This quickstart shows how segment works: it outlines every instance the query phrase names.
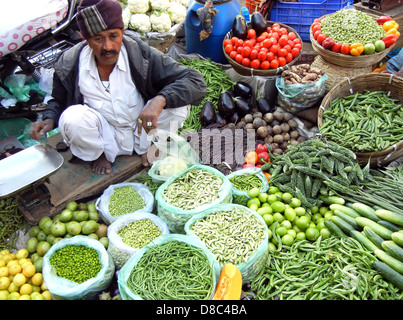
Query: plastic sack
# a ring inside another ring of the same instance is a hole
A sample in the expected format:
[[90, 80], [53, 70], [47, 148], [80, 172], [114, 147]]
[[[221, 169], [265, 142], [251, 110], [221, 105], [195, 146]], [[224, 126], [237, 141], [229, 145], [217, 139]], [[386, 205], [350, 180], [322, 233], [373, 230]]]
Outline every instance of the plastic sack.
[[[190, 229], [197, 221], [202, 219], [210, 214], [218, 212], [222, 212], [231, 211], [236, 208], [239, 208], [245, 211], [250, 213], [263, 225], [265, 234], [264, 238], [260, 244], [255, 251], [251, 254], [246, 262], [236, 265], [240, 271], [242, 275], [242, 283], [249, 283], [256, 279], [257, 276], [264, 270], [267, 259], [269, 254], [268, 247], [268, 229], [266, 224], [262, 217], [255, 211], [244, 206], [230, 203], [231, 204], [222, 204], [218, 205], [213, 208], [204, 211], [199, 214], [194, 216], [188, 220], [185, 226], [185, 231], [187, 235], [203, 243], [199, 237], [192, 231]], [[249, 231], [253, 233], [254, 229]], [[224, 251], [227, 248], [223, 248]], [[208, 250], [208, 246], [206, 245], [206, 246]]]
[[[95, 206], [100, 215], [102, 219], [106, 224], [111, 224], [123, 215], [112, 216], [109, 210], [109, 206], [110, 198], [114, 192], [116, 188], [127, 186], [131, 186], [135, 191], [137, 191], [144, 201], [145, 203], [145, 207], [139, 210], [135, 211], [136, 213], [143, 212], [152, 212], [154, 207], [154, 197], [150, 190], [144, 184], [138, 183], [132, 183], [125, 182], [117, 184], [110, 185], [96, 201]], [[128, 213], [133, 213], [132, 211]]]
[[108, 228], [107, 236], [109, 240], [109, 244], [107, 250], [111, 256], [114, 262], [117, 269], [121, 269], [128, 259], [140, 250], [142, 248], [134, 248], [125, 244], [122, 239], [118, 234], [119, 230], [123, 228], [132, 222], [145, 219], [149, 219], [159, 228], [161, 232], [161, 236], [164, 235], [169, 234], [169, 230], [165, 222], [160, 219], [159, 217], [154, 214], [145, 212], [140, 212], [142, 213], [127, 214], [119, 218], [112, 223]]
[[[98, 241], [87, 236], [78, 235], [70, 238], [65, 238], [52, 245], [43, 258], [43, 268], [42, 272], [44, 280], [54, 300], [91, 300], [95, 299], [98, 293], [108, 288], [112, 281], [115, 270], [115, 264], [103, 245]], [[101, 269], [96, 276], [80, 284], [64, 278], [56, 276], [50, 263], [50, 259], [56, 251], [70, 245], [77, 245], [89, 247], [97, 251], [102, 268]]]
[[154, 241], [140, 250], [128, 260], [121, 270], [119, 270], [118, 277], [118, 284], [119, 292], [121, 296], [122, 300], [143, 300], [140, 296], [135, 294], [127, 286], [127, 282], [130, 275], [132, 271], [136, 266], [138, 262], [146, 251], [152, 246], [164, 244], [171, 241], [180, 241], [198, 248], [202, 249], [210, 263], [213, 272], [212, 274], [213, 278], [212, 280], [214, 285], [209, 301], [214, 296], [215, 290], [220, 274], [222, 268], [218, 262], [211, 253], [201, 242], [196, 240], [193, 238], [186, 235], [176, 234], [170, 234], [158, 238]]
[[283, 76], [276, 79], [276, 86], [278, 91], [277, 100], [277, 104], [287, 112], [294, 113], [313, 106], [316, 103], [323, 97], [326, 91], [325, 82], [329, 76], [323, 74], [320, 79], [315, 82], [311, 84], [295, 84], [285, 85]]
[[[251, 168], [244, 168], [233, 172], [227, 175], [227, 178], [230, 179], [236, 176], [247, 174], [255, 174], [262, 182], [260, 189], [260, 193], [262, 193], [266, 192], [269, 188], [269, 184], [267, 179], [263, 172], [259, 168], [253, 167], [249, 167]], [[248, 196], [248, 192], [246, 191], [238, 190], [231, 182], [232, 186], [232, 192], [233, 196]]]
[[30, 91], [33, 90], [37, 92], [42, 96], [46, 94], [39, 88], [39, 84], [33, 80], [26, 82], [26, 75], [20, 74], [12, 74], [5, 79], [4, 84], [10, 91], [13, 95], [12, 96], [2, 88], [1, 89], [0, 93], [2, 97], [7, 99], [14, 98], [18, 101], [25, 102], [29, 101], [31, 97], [30, 96]]
[[[186, 170], [177, 175], [170, 178], [158, 188], [155, 195], [157, 203], [157, 215], [167, 223], [169, 230], [173, 233], [185, 233], [184, 228], [185, 224], [192, 216], [217, 205], [221, 203], [230, 203], [232, 200], [232, 186], [228, 178], [215, 168], [201, 164], [197, 164], [190, 167]], [[218, 198], [211, 202], [190, 210], [185, 210], [172, 205], [166, 202], [162, 195], [165, 189], [174, 181], [192, 169], [199, 169], [209, 171], [217, 175], [222, 178], [223, 184]]]

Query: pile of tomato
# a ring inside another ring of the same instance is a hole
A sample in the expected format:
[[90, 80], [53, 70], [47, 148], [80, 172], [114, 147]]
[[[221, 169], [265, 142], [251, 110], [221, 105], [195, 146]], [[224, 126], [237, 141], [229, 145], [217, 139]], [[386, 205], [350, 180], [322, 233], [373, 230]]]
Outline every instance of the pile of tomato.
[[264, 70], [271, 69], [276, 69], [289, 63], [299, 55], [302, 48], [302, 43], [299, 37], [293, 32], [289, 32], [286, 28], [275, 22], [272, 26], [268, 26], [266, 30], [258, 35], [254, 29], [249, 29], [246, 39], [241, 39], [237, 37], [226, 38], [223, 42], [224, 50], [231, 59], [244, 66], [254, 69], [260, 69]]

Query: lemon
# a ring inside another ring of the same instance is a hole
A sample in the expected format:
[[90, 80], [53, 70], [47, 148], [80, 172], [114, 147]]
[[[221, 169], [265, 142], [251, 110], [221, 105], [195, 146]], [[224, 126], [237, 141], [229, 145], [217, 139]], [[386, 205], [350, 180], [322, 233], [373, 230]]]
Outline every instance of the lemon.
[[24, 248], [23, 248], [19, 250], [18, 251], [16, 254], [16, 258], [18, 259], [23, 258], [27, 258], [29, 254], [28, 250]]
[[24, 267], [22, 271], [22, 273], [26, 278], [30, 278], [31, 277], [36, 273], [36, 269], [34, 265], [32, 264], [31, 264], [24, 266]]
[[7, 300], [9, 293], [7, 290], [0, 290], [0, 300]]
[[18, 300], [20, 297], [20, 293], [18, 292], [13, 292], [9, 294], [8, 299], [9, 300]]
[[8, 289], [9, 286], [11, 282], [9, 278], [5, 276], [4, 276], [0, 278], [0, 290], [3, 290]]
[[4, 266], [2, 267], [0, 267], [0, 277], [6, 277], [10, 274], [9, 273], [8, 267]]
[[21, 273], [22, 269], [22, 267], [18, 264], [14, 265], [13, 265], [8, 268], [9, 269], [9, 273], [10, 275], [14, 275], [14, 276], [19, 273]]
[[0, 267], [2, 267], [6, 266], [6, 262], [5, 261], [1, 259], [0, 262]]
[[51, 294], [49, 290], [46, 290], [42, 292], [42, 294], [45, 300], [52, 300], [52, 298]]
[[48, 290], [48, 288], [45, 282], [46, 281], [43, 281], [40, 287], [41, 287], [41, 290], [44, 291]]
[[18, 260], [11, 260], [7, 263], [7, 267], [11, 268], [10, 267], [12, 266], [17, 265], [19, 264]]
[[43, 277], [42, 273], [36, 273], [31, 277], [31, 281], [34, 286], [39, 286], [41, 285], [43, 281]]
[[10, 251], [6, 249], [5, 249], [1, 251], [0, 252], [1, 255], [6, 255], [10, 254]]
[[27, 294], [23, 294], [25, 295], [21, 295], [18, 300], [31, 300], [31, 296]]
[[17, 287], [21, 287], [24, 283], [25, 284], [27, 279], [26, 278], [22, 273], [19, 273], [14, 276], [13, 282]]
[[3, 255], [2, 260], [6, 262], [6, 264], [10, 261], [14, 260], [13, 256], [11, 255], [13, 254], [5, 254], [7, 255]]
[[44, 296], [40, 293], [38, 292], [32, 295], [31, 296], [31, 300], [45, 300]]
[[19, 287], [15, 285], [14, 281], [13, 283], [12, 281], [9, 285], [7, 290], [11, 293], [13, 292], [17, 292], [19, 291]]
[[36, 285], [32, 285], [33, 292], [41, 292], [41, 287]]
[[21, 267], [25, 266], [23, 265], [27, 263], [32, 263], [32, 261], [28, 258], [22, 258], [18, 259], [18, 263]]
[[33, 291], [32, 285], [31, 285], [27, 283], [26, 283], [21, 286], [19, 291], [21, 295], [30, 295]]

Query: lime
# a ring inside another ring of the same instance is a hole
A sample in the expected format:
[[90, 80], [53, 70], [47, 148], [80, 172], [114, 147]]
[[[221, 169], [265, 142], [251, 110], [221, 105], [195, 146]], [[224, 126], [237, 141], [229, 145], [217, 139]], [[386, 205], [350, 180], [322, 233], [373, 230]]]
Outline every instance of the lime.
[[265, 222], [267, 226], [270, 226], [274, 221], [273, 215], [269, 214], [264, 214], [262, 217]]
[[71, 220], [72, 220], [73, 216], [73, 211], [68, 209], [63, 210], [60, 214], [60, 218], [58, 219], [62, 222], [67, 222]]
[[262, 204], [261, 207], [270, 207], [270, 204], [267, 202], [266, 202]]
[[291, 223], [289, 220], [284, 220], [281, 222], [281, 226], [287, 227], [286, 228], [287, 230], [292, 228], [292, 224]]
[[333, 211], [328, 211], [324, 214], [324, 218], [325, 220], [329, 220], [333, 215], [334, 214]]
[[268, 190], [268, 193], [273, 194], [274, 194], [280, 191], [278, 187], [272, 186], [270, 186]]
[[285, 204], [283, 202], [279, 201], [274, 201], [276, 202], [271, 203], [271, 207], [275, 213], [276, 212], [283, 213], [285, 210]]
[[77, 210], [79, 211], [74, 211], [73, 215], [73, 219], [76, 221], [80, 222], [88, 220], [89, 214], [87, 211], [83, 210]]
[[95, 240], [99, 240], [99, 238], [96, 233], [92, 233], [88, 234], [88, 236], [89, 237]]
[[296, 221], [296, 226], [302, 230], [306, 230], [309, 226], [310, 224], [310, 220], [307, 216], [303, 215], [305, 216], [300, 216]]
[[284, 245], [286, 245], [290, 246], [294, 241], [294, 236], [293, 238], [290, 234], [286, 234], [282, 236], [281, 241]]
[[37, 272], [42, 272], [43, 264], [43, 257], [39, 257], [34, 263], [35, 268]]
[[284, 216], [280, 213], [279, 212], [275, 212], [273, 215], [274, 222], [275, 221], [276, 221], [280, 222], [284, 220]]
[[28, 232], [29, 237], [36, 237], [40, 230], [40, 227], [38, 226], [32, 226], [34, 227], [30, 228], [29, 233]]
[[276, 234], [277, 234], [282, 237], [283, 236], [286, 234], [287, 234], [287, 228], [284, 226], [280, 226], [275, 230]]
[[53, 222], [53, 223], [50, 230], [51, 230], [51, 234], [56, 238], [57, 237], [63, 237], [66, 233], [66, 224], [60, 221], [55, 221], [57, 222]]
[[271, 204], [276, 201], [278, 201], [278, 200], [277, 196], [273, 194], [269, 194], [267, 198], [267, 203]]
[[36, 250], [39, 255], [43, 257], [50, 248], [51, 247], [50, 243], [49, 243], [45, 241], [41, 241], [37, 244], [36, 249]]
[[266, 214], [271, 214], [273, 213], [273, 209], [269, 206], [264, 206], [266, 207], [262, 207], [258, 208], [257, 213], [261, 215], [262, 216], [264, 216]]
[[77, 210], [78, 208], [78, 204], [76, 203], [78, 202], [73, 201], [69, 202], [66, 206], [66, 210], [67, 209], [73, 212]]
[[87, 204], [85, 203], [79, 203], [78, 206], [78, 210], [82, 210], [87, 211]]
[[259, 199], [261, 203], [265, 203], [267, 202], [268, 194], [266, 193], [261, 193], [258, 195], [258, 199]]
[[251, 204], [250, 204], [249, 208], [252, 210], [257, 211], [259, 208], [259, 206], [253, 203]]
[[260, 189], [256, 187], [253, 188], [248, 191], [248, 196], [251, 198], [257, 198], [260, 192]]
[[44, 224], [49, 222], [50, 221], [52, 222], [51, 218], [47, 216], [43, 216], [45, 217], [42, 217], [39, 221], [38, 225], [40, 229], [43, 229]]
[[42, 230], [40, 230], [37, 235], [36, 238], [39, 240], [37, 241], [42, 241], [46, 240], [48, 234], [46, 233]]
[[275, 250], [276, 252], [276, 248], [275, 244], [274, 244], [271, 242], [269, 242], [268, 245], [268, 251], [274, 252]]
[[104, 236], [104, 237], [99, 238], [99, 242], [107, 249], [109, 244], [109, 240], [108, 237]]
[[295, 210], [291, 207], [289, 207], [285, 209], [284, 214], [285, 218], [290, 221], [292, 222], [293, 221], [296, 219], [296, 215]]
[[259, 208], [261, 204], [259, 199], [255, 197], [250, 199], [249, 199], [247, 203], [247, 205], [250, 209], [250, 205], [254, 204], [258, 206]]
[[53, 245], [56, 238], [57, 237], [52, 234], [50, 234], [46, 237], [45, 241], [49, 242], [52, 246]]
[[87, 211], [92, 212], [97, 212], [97, 210], [95, 204], [96, 203], [91, 203], [87, 204]]
[[306, 239], [306, 235], [305, 232], [299, 231], [301, 232], [297, 232], [296, 237], [296, 239], [300, 240], [304, 240]]
[[319, 230], [315, 227], [314, 227], [311, 226], [307, 228], [305, 232], [306, 236], [307, 239], [311, 241], [315, 241], [319, 236], [320, 235]]
[[331, 235], [331, 233], [329, 229], [325, 227], [321, 229], [320, 230], [320, 237], [321, 235], [322, 239], [326, 239], [330, 237]]
[[272, 234], [273, 235], [271, 230], [269, 228], [268, 230], [268, 238], [269, 240], [272, 238]]
[[293, 195], [292, 194], [288, 192], [284, 192], [281, 197], [285, 202], [290, 203], [292, 198], [293, 198]]
[[316, 227], [319, 231], [320, 230], [325, 227], [324, 222], [325, 220], [324, 219], [320, 221], [318, 223], [317, 221]]
[[[36, 251], [36, 247], [39, 241], [36, 237], [31, 237], [33, 238], [29, 238], [26, 243], [26, 249], [31, 253], [35, 253]], [[46, 237], [45, 238], [46, 240]]]
[[89, 215], [89, 219], [88, 217], [89, 220], [94, 220], [92, 221], [98, 222], [99, 218], [99, 215], [97, 211], [88, 211]]
[[322, 215], [319, 213], [315, 213], [314, 215], [313, 213], [312, 220], [316, 222], [318, 221], [319, 218], [320, 220], [322, 218]]
[[297, 198], [292, 198], [290, 201], [290, 206], [294, 208], [302, 206], [301, 205], [301, 201]]
[[279, 191], [274, 194], [280, 199], [282, 199], [283, 192]]
[[310, 208], [312, 214], [318, 213], [319, 211], [319, 207], [318, 206], [314, 206]]
[[324, 215], [329, 209], [329, 208], [325, 206], [321, 206], [319, 209], [319, 213], [322, 215]]
[[294, 209], [297, 216], [302, 216], [306, 214], [306, 211], [304, 207], [298, 207], [294, 208]]
[[80, 234], [81, 230], [81, 226], [79, 222], [75, 221], [71, 221], [66, 223], [66, 230], [68, 234], [72, 235], [76, 235]]
[[288, 229], [287, 232], [287, 234], [291, 235], [295, 240], [297, 232], [293, 229]]

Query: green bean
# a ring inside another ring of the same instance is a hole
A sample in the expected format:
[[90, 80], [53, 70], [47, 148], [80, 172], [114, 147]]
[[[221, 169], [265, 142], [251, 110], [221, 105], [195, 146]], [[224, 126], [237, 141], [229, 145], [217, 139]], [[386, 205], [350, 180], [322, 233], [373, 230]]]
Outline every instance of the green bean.
[[260, 189], [262, 185], [262, 180], [255, 174], [238, 174], [240, 175], [235, 175], [230, 178], [229, 179], [233, 186], [240, 191], [247, 191], [255, 187]]

